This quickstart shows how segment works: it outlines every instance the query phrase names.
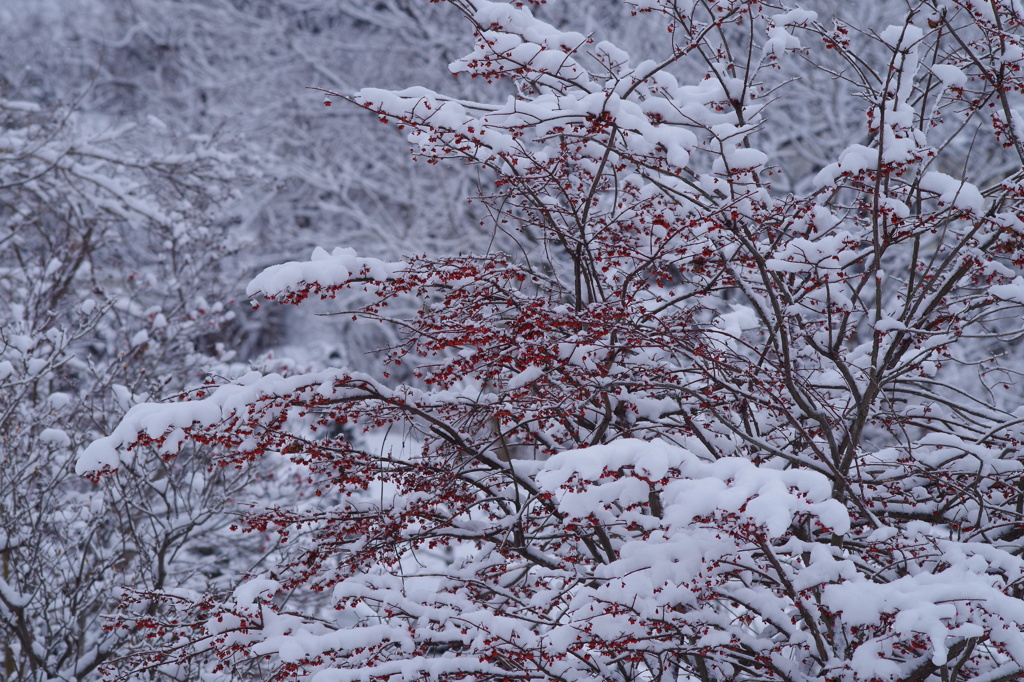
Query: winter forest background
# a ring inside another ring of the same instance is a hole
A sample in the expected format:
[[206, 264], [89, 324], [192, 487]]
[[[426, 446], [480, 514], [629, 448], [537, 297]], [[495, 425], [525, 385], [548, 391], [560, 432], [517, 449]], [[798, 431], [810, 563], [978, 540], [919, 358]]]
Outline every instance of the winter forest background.
[[1024, 8], [1018, 0], [759, 1], [755, 0], [557, 0], [507, 3], [478, 0], [0, 0], [0, 680], [392, 680], [1011, 681], [1024, 677], [1024, 349]]

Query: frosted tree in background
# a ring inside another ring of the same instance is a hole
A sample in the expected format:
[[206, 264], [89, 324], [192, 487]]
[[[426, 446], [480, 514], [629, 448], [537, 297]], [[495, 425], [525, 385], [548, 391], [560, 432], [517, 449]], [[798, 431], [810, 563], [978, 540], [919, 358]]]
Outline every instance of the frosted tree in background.
[[98, 666], [115, 651], [121, 636], [103, 629], [102, 613], [108, 612], [121, 585], [210, 584], [210, 577], [233, 574], [232, 562], [204, 558], [218, 543], [214, 536], [232, 519], [231, 480], [250, 477], [216, 474], [209, 478], [218, 485], [203, 487], [204, 473], [150, 458], [126, 469], [104, 492], [74, 475], [74, 453], [116, 423], [113, 416], [136, 402], [198, 381], [219, 360], [205, 349], [204, 339], [221, 327], [227, 316], [222, 303], [207, 304], [200, 296], [212, 292], [218, 258], [225, 255], [223, 233], [197, 216], [226, 194], [218, 167], [226, 157], [199, 144], [190, 151], [133, 153], [140, 132], [155, 146], [152, 130], [137, 131], [83, 115], [72, 108], [0, 98], [0, 496], [0, 669], [5, 680], [96, 679]]
[[[409, 252], [450, 250], [450, 244], [473, 238], [474, 207], [450, 198], [473, 195], [476, 175], [454, 166], [444, 173], [425, 173], [406, 154], [402, 134], [378, 125], [370, 113], [353, 111], [328, 139], [325, 124], [333, 111], [309, 105], [321, 101], [307, 86], [353, 89], [369, 83], [422, 81], [425, 73], [439, 73], [458, 53], [447, 54], [438, 46], [456, 44], [458, 22], [450, 12], [410, 12], [408, 0], [373, 3], [297, 0], [215, 1], [188, 5], [172, 0], [85, 0], [76, 4], [51, 0], [11, 0], [0, 7], [0, 36], [6, 47], [0, 62], [0, 89], [7, 80], [24, 98], [44, 104], [79, 98], [79, 111], [117, 125], [130, 120], [147, 127], [152, 138], [204, 139], [208, 145], [231, 154], [219, 164], [219, 174], [236, 178], [233, 206], [218, 206], [221, 215], [231, 214], [230, 237], [243, 254], [220, 265], [225, 286], [237, 290], [238, 282], [276, 261], [303, 256], [327, 234], [366, 249], [388, 248], [390, 258]], [[242, 313], [220, 332], [220, 339], [246, 358], [291, 343], [289, 318], [283, 311], [256, 320]], [[375, 334], [351, 344], [322, 341], [326, 347], [318, 351], [308, 346], [296, 352], [303, 358], [335, 351], [358, 363], [365, 348], [386, 345], [394, 336]]]
[[[353, 146], [345, 156], [307, 143], [322, 109], [297, 105], [296, 100], [319, 101], [302, 86], [325, 82], [315, 75], [329, 66], [316, 58], [355, 30], [351, 11], [383, 25], [361, 34], [372, 46], [401, 4], [330, 11], [313, 3], [208, 3], [188, 8], [177, 2], [11, 0], [0, 5], [0, 398], [0, 675], [4, 680], [97, 680], [99, 666], [125, 647], [132, 633], [104, 630], [104, 615], [114, 610], [122, 585], [154, 589], [228, 590], [274, 547], [262, 538], [239, 538], [228, 529], [249, 498], [274, 499], [273, 470], [211, 469], [204, 447], [168, 463], [150, 452], [127, 464], [102, 489], [74, 475], [73, 454], [113, 427], [127, 408], [199, 384], [208, 373], [237, 376], [236, 360], [287, 342], [287, 319], [245, 317], [223, 294], [239, 290], [243, 275], [286, 253], [299, 254], [316, 228], [363, 234], [364, 246], [401, 241], [363, 229], [368, 219], [394, 225], [393, 237], [427, 221], [408, 207], [425, 193], [423, 180], [394, 198], [382, 180], [402, 171]], [[352, 138], [381, 147], [401, 140], [366, 114], [359, 117], [375, 135]], [[388, 343], [379, 333], [329, 348], [360, 358], [364, 350]], [[265, 97], [254, 107], [250, 93], [257, 75]], [[195, 670], [185, 666], [173, 672], [175, 679], [195, 680]], [[267, 363], [310, 365], [304, 358]]]
[[[254, 506], [240, 529], [276, 535], [286, 558], [227, 591], [137, 589], [126, 593], [115, 627], [143, 639], [111, 671], [129, 679], [201, 664], [214, 676], [260, 668], [264, 679], [395, 680], [1016, 680], [1024, 673], [1024, 479], [1019, 352], [1024, 295], [1022, 9], [1007, 0], [894, 3], [874, 12], [822, 3], [650, 0], [623, 3], [653, 38], [632, 55], [596, 34], [569, 31], [539, 18], [543, 3], [449, 0], [471, 23], [475, 44], [451, 71], [504, 89], [490, 99], [446, 96], [425, 87], [326, 94], [354, 102], [405, 131], [421, 159], [466, 162], [498, 178], [484, 201], [499, 247], [396, 261], [340, 248], [263, 271], [248, 293], [289, 304], [324, 298], [345, 316], [394, 326], [401, 335], [376, 375], [339, 368], [293, 375], [254, 372], [130, 410], [113, 434], [84, 450], [78, 470], [102, 478], [154, 450], [169, 458], [200, 444], [228, 468], [290, 460], [290, 502]], [[805, 113], [802, 98], [834, 99], [838, 120]], [[390, 378], [400, 367], [412, 372], [404, 384]]]

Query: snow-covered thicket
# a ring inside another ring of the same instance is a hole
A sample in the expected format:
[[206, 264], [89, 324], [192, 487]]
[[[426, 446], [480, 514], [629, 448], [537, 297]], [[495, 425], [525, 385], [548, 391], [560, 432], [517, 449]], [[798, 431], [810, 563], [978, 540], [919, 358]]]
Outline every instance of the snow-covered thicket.
[[[129, 467], [103, 492], [74, 475], [74, 453], [116, 423], [116, 416], [135, 402], [202, 380], [202, 365], [215, 361], [196, 346], [224, 322], [223, 304], [204, 304], [199, 295], [212, 293], [218, 259], [225, 254], [222, 231], [198, 218], [201, 211], [213, 217], [212, 204], [227, 195], [218, 170], [225, 156], [199, 144], [190, 149], [137, 154], [141, 132], [129, 126], [113, 127], [64, 107], [53, 108], [26, 101], [0, 98], [0, 494], [0, 665], [10, 681], [97, 678], [97, 666], [112, 655], [121, 636], [103, 629], [103, 620], [123, 583], [163, 588], [170, 584], [196, 583], [206, 589], [217, 566], [197, 566], [198, 553], [218, 544], [214, 537], [232, 516], [224, 513], [232, 479], [246, 476], [213, 474], [208, 489], [197, 483], [205, 474], [153, 457]], [[203, 528], [215, 516], [220, 522]]]
[[[401, 334], [384, 363], [373, 375], [339, 368], [292, 376], [254, 372], [192, 391], [176, 401], [135, 406], [112, 434], [84, 450], [78, 469], [95, 475], [120, 469], [151, 448], [169, 457], [202, 443], [225, 466], [291, 460], [294, 488], [246, 516], [245, 530], [278, 535], [284, 556], [228, 593], [143, 589], [126, 592], [117, 627], [148, 638], [117, 663], [126, 678], [200, 664], [216, 675], [259, 664], [271, 679], [360, 680], [1015, 680], [1024, 673], [1022, 395], [1017, 383], [1024, 289], [1022, 9], [1008, 0], [857, 4], [639, 0], [623, 3], [622, 26], [574, 31], [543, 3], [449, 0], [469, 20], [475, 43], [451, 68], [459, 79], [494, 84], [494, 97], [446, 96], [426, 87], [329, 92], [404, 130], [421, 159], [468, 162], [496, 180], [483, 198], [496, 237], [492, 246], [449, 255], [395, 259], [340, 249], [264, 272], [249, 291], [288, 304], [323, 298], [351, 317], [392, 324]], [[404, 384], [391, 379], [399, 367], [412, 371]], [[612, 43], [622, 34], [634, 54]]]
[[[131, 405], [176, 394], [212, 373], [233, 377], [246, 365], [233, 362], [290, 340], [287, 316], [245, 316], [249, 304], [230, 301], [243, 295], [245, 275], [322, 239], [347, 239], [365, 249], [421, 250], [448, 237], [438, 229], [466, 211], [432, 211], [440, 195], [402, 159], [401, 135], [390, 133], [368, 113], [350, 119], [351, 143], [315, 141], [320, 98], [303, 86], [345, 83], [316, 75], [345, 61], [320, 59], [358, 33], [367, 49], [383, 43], [389, 17], [400, 17], [401, 2], [379, 3], [370, 11], [360, 3], [212, 2], [11, 0], [0, 4], [0, 355], [0, 677], [6, 680], [90, 680], [139, 633], [103, 629], [126, 584], [137, 589], [228, 590], [265, 558], [274, 544], [230, 532], [241, 506], [251, 499], [274, 500], [273, 472], [212, 467], [203, 446], [169, 463], [146, 451], [99, 487], [74, 474], [74, 456], [91, 441], [110, 431]], [[329, 346], [319, 353], [341, 352], [356, 359], [395, 336], [376, 332]], [[375, 78], [391, 64], [416, 65], [399, 54], [385, 60], [366, 59], [348, 77]], [[465, 195], [469, 176], [455, 171], [430, 185]], [[410, 49], [443, 29], [421, 17], [421, 32], [406, 31]], [[196, 670], [185, 666], [173, 672], [176, 679], [196, 680]], [[398, 162], [379, 155], [390, 145]]]

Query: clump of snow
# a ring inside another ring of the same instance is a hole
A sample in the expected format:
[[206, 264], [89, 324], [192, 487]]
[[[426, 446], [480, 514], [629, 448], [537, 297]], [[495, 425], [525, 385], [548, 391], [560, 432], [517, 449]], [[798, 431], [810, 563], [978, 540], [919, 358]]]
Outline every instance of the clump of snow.
[[924, 174], [919, 181], [920, 190], [938, 195], [937, 199], [942, 204], [979, 215], [984, 212], [984, 199], [979, 189], [974, 185], [963, 180], [959, 180], [940, 172], [931, 171]]
[[885, 43], [895, 50], [900, 51], [906, 51], [917, 45], [922, 39], [924, 34], [922, 29], [912, 24], [890, 25], [879, 34], [879, 38]]
[[404, 263], [390, 263], [379, 259], [360, 257], [352, 248], [336, 248], [330, 253], [318, 246], [313, 252], [309, 261], [295, 261], [269, 267], [249, 282], [246, 294], [251, 297], [261, 295], [270, 298], [301, 290], [307, 285], [315, 283], [322, 288], [341, 287], [355, 278], [363, 277], [381, 281], [391, 278], [404, 267]]
[[1024, 277], [1018, 276], [1010, 284], [998, 285], [994, 285], [989, 288], [989, 293], [998, 299], [1014, 302], [1024, 305]]
[[65, 448], [71, 445], [71, 439], [64, 430], [55, 428], [48, 428], [41, 431], [39, 438], [41, 442], [58, 447]]
[[956, 87], [963, 87], [967, 81], [967, 77], [962, 70], [955, 66], [947, 64], [934, 64], [929, 67], [932, 72], [943, 84], [945, 88]]

